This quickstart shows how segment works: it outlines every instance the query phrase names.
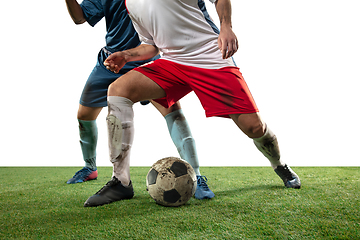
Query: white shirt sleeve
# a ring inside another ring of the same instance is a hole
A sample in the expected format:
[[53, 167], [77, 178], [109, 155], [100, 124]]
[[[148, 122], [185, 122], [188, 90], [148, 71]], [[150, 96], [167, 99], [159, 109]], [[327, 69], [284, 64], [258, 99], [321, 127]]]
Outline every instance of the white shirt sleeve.
[[214, 3], [218, 0], [208, 0], [212, 3]]

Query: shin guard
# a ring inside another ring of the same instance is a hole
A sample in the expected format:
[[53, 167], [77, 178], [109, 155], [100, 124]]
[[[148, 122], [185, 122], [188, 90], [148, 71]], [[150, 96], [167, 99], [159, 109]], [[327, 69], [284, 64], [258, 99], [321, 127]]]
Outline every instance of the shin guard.
[[261, 153], [262, 152], [265, 157], [270, 161], [271, 165], [275, 170], [277, 166], [285, 164], [281, 162], [280, 156], [280, 152], [277, 139], [274, 133], [267, 127], [265, 133], [262, 137], [253, 139], [255, 145], [258, 149]]
[[134, 116], [132, 107], [133, 103], [131, 100], [125, 98], [119, 97], [114, 97], [110, 96], [108, 99], [109, 113], [107, 119], [108, 131], [108, 135], [110, 158], [111, 162], [121, 161], [125, 157], [127, 156], [129, 151], [130, 151], [133, 140], [134, 134], [133, 118]]
[[193, 168], [196, 174], [201, 176], [199, 168], [199, 162], [196, 149], [195, 141], [191, 133], [190, 128], [181, 109], [180, 109], [166, 115], [165, 117], [170, 135], [178, 151], [181, 158], [189, 163]]
[[93, 170], [96, 170], [96, 149], [98, 137], [98, 133], [96, 121], [87, 121], [78, 119], [79, 124], [79, 128], [80, 142], [81, 147], [84, 161], [85, 161], [85, 167], [87, 167]]

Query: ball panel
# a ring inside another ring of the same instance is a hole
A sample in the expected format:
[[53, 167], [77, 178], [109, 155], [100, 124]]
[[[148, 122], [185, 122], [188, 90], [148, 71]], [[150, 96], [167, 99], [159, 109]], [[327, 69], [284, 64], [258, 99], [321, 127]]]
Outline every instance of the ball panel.
[[176, 178], [175, 188], [179, 193], [182, 197], [182, 201], [187, 201], [192, 197], [195, 192], [197, 184], [197, 182], [193, 180], [191, 176], [187, 174], [188, 175], [184, 175], [178, 178]]
[[170, 169], [175, 175], [175, 177], [179, 177], [184, 175], [187, 174], [187, 167], [184, 163], [179, 161], [175, 161], [170, 168]]
[[158, 171], [157, 171], [154, 169], [152, 167], [148, 173], [147, 178], [147, 184], [150, 185], [156, 184], [157, 177], [158, 175]]
[[150, 196], [154, 199], [156, 203], [162, 204], [163, 200], [164, 189], [163, 191], [160, 187], [159, 189], [156, 184], [155, 185], [151, 185], [147, 187], [148, 192]]
[[181, 202], [181, 197], [182, 197], [177, 191], [176, 189], [171, 189], [173, 190], [165, 191], [163, 195], [163, 200], [168, 203], [173, 203], [173, 204], [180, 200]]
[[165, 191], [170, 190], [174, 188], [175, 180], [175, 176], [172, 172], [167, 169], [165, 169], [160, 171], [157, 177], [158, 187], [164, 190]]

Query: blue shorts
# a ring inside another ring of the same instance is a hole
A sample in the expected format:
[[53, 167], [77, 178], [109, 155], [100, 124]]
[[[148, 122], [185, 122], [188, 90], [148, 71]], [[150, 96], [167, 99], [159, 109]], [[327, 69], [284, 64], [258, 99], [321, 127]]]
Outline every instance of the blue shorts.
[[116, 74], [106, 69], [106, 68], [103, 64], [103, 62], [111, 53], [104, 49], [102, 49], [98, 55], [98, 59], [96, 65], [89, 76], [87, 81], [84, 87], [80, 100], [80, 104], [87, 107], [107, 107], [107, 93], [109, 85], [124, 74], [136, 67], [140, 66], [145, 63], [159, 58], [158, 56], [146, 61], [132, 62], [124, 66], [118, 74]]

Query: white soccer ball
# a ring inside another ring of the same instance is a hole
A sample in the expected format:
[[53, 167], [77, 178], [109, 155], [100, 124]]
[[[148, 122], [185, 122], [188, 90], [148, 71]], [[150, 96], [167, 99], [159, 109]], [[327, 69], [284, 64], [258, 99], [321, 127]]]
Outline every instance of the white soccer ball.
[[196, 188], [196, 175], [191, 165], [183, 160], [179, 158], [173, 157], [167, 157], [159, 160], [153, 164], [148, 173], [146, 179], [147, 190], [152, 198], [159, 204], [165, 206], [179, 206], [184, 204], [194, 195]]

